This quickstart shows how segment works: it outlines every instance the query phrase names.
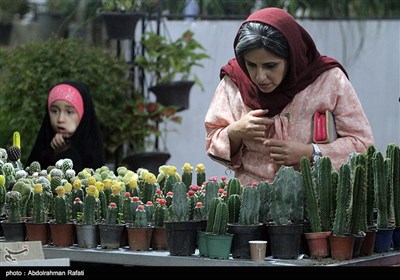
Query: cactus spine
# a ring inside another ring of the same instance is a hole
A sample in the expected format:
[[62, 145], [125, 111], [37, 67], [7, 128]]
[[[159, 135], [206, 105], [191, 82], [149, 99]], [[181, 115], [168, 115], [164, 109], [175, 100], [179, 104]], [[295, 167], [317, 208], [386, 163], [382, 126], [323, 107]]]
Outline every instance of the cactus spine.
[[43, 193], [43, 188], [41, 184], [35, 184], [34, 188], [33, 203], [32, 222], [35, 223], [45, 223], [47, 214], [45, 204], [45, 197]]

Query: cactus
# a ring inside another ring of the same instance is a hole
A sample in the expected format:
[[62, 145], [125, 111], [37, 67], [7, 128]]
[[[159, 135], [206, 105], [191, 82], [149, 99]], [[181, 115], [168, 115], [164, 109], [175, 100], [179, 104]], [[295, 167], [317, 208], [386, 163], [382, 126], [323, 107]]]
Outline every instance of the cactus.
[[167, 207], [166, 204], [166, 200], [163, 198], [161, 198], [159, 199], [154, 211], [154, 226], [157, 227], [164, 227], [165, 224], [164, 224], [167, 219], [168, 221], [168, 216], [169, 212]]
[[182, 181], [186, 186], [188, 191], [192, 183], [192, 174], [193, 168], [189, 163], [185, 163], [183, 167], [182, 166], [183, 171], [182, 176]]
[[374, 186], [374, 191], [376, 200], [377, 212], [377, 228], [388, 228], [389, 226], [388, 210], [387, 195], [388, 190], [385, 171], [385, 161], [391, 159], [384, 159], [382, 155], [379, 151], [375, 151], [372, 159], [373, 161]]
[[140, 195], [141, 193], [140, 200], [144, 202], [151, 201], [154, 195], [157, 188], [156, 182], [156, 178], [154, 174], [149, 172], [148, 171], [145, 175], [144, 179], [145, 180], [140, 183]]
[[65, 198], [65, 190], [63, 186], [58, 186], [55, 190], [57, 194], [57, 195], [54, 199], [55, 224], [66, 224], [68, 221], [67, 213], [68, 207], [68, 203]]
[[[357, 235], [361, 229], [360, 227], [362, 219], [363, 205], [365, 205], [366, 195], [366, 188], [364, 179], [365, 177], [365, 164], [361, 163], [356, 165], [354, 176], [353, 184], [352, 209], [350, 225], [350, 233]], [[364, 212], [364, 218], [365, 216], [365, 210]]]
[[366, 190], [367, 194], [366, 203], [366, 211], [367, 223], [368, 227], [372, 227], [374, 224], [374, 212], [375, 204], [374, 183], [373, 162], [373, 156], [376, 150], [374, 146], [370, 145], [367, 149], [366, 162]]
[[131, 201], [132, 201], [130, 192], [126, 192], [123, 200], [122, 207], [123, 221], [124, 219], [125, 223], [130, 223], [132, 222], [131, 207]]
[[332, 232], [336, 235], [341, 235], [348, 234], [350, 230], [349, 229], [349, 224], [351, 209], [351, 177], [349, 163], [345, 163], [340, 166], [339, 172], [339, 178], [336, 197], [337, 202], [336, 203], [336, 209]]
[[97, 221], [96, 220], [97, 199], [95, 195], [96, 191], [96, 187], [93, 185], [91, 185], [87, 187], [87, 194], [84, 201], [83, 220], [84, 224], [89, 225], [95, 225]]
[[391, 163], [390, 172], [388, 175], [390, 183], [392, 187], [392, 193], [393, 203], [392, 210], [393, 208], [394, 223], [395, 227], [400, 227], [400, 148], [395, 144], [389, 144], [387, 148], [388, 153], [388, 157], [391, 159]]
[[219, 203], [221, 203], [221, 198], [217, 197], [213, 197], [210, 203], [210, 207], [207, 216], [207, 223], [206, 232], [207, 232], [211, 233], [213, 229], [215, 221], [216, 214], [216, 210]]
[[43, 192], [43, 186], [40, 184], [35, 184], [34, 189], [33, 201], [32, 222], [35, 223], [44, 223], [46, 222], [47, 214], [47, 209], [45, 203], [45, 196]]
[[229, 214], [228, 219], [228, 223], [237, 223], [239, 222], [239, 218], [241, 206], [241, 199], [240, 195], [235, 193], [228, 196], [228, 207], [229, 211], [228, 212]]
[[[268, 220], [269, 216], [268, 217], [269, 209], [269, 205], [271, 204], [272, 190], [271, 186], [265, 181], [260, 181], [258, 185], [259, 194], [260, 198], [259, 219], [259, 222], [266, 224], [268, 224]], [[231, 216], [231, 214], [229, 211], [229, 215]], [[239, 208], [240, 210], [240, 205]]]
[[[303, 184], [300, 172], [295, 171], [293, 167], [281, 166], [275, 177], [274, 181], [271, 184], [272, 192], [272, 196], [269, 214], [269, 216], [277, 226], [278, 225], [303, 222], [304, 211], [303, 190]], [[243, 196], [241, 209], [243, 208], [244, 196]], [[243, 193], [244, 195], [245, 189]]]
[[172, 217], [169, 217], [173, 220], [171, 221], [177, 222], [188, 221], [189, 219], [189, 200], [187, 196], [186, 190], [186, 186], [184, 183], [180, 182], [176, 182], [173, 187], [173, 201], [171, 207]]
[[21, 193], [22, 196], [20, 208], [20, 214], [25, 217], [31, 215], [31, 207], [33, 195], [33, 190], [34, 184], [32, 179], [28, 179], [22, 178], [24, 179], [19, 179], [14, 185], [12, 189], [13, 191], [17, 191]]
[[201, 163], [196, 166], [197, 177], [196, 180], [198, 186], [202, 186], [203, 184], [206, 180], [205, 168], [204, 164], [201, 164]]
[[319, 202], [320, 214], [321, 223], [322, 231], [327, 231], [331, 230], [333, 221], [332, 200], [332, 175], [331, 177], [332, 169], [332, 165], [331, 161], [329, 157], [321, 157], [318, 162], [318, 164], [314, 166], [317, 170], [317, 174], [318, 178], [317, 180], [318, 194], [320, 198]]
[[118, 224], [118, 210], [117, 205], [113, 202], [111, 202], [107, 208], [105, 223], [106, 224]]
[[228, 199], [232, 194], [236, 194], [240, 195], [242, 190], [242, 187], [240, 182], [238, 178], [231, 178], [228, 183], [227, 189], [227, 193]]
[[196, 201], [196, 205], [193, 210], [193, 220], [199, 221], [202, 220], [206, 220], [207, 218], [207, 214], [205, 210], [205, 207], [202, 202], [198, 201], [197, 203]]
[[218, 196], [219, 185], [217, 181], [215, 180], [210, 180], [206, 183], [205, 188], [205, 201], [204, 199], [205, 205], [206, 213], [208, 213], [210, 203], [213, 198]]
[[135, 216], [134, 227], [139, 228], [147, 227], [148, 225], [147, 216], [146, 212], [144, 208], [144, 205], [139, 205], [136, 210], [135, 212]]
[[4, 175], [0, 175], [0, 215], [3, 213], [3, 209], [5, 204], [5, 195], [7, 191], [6, 190], [5, 183], [5, 179]]
[[76, 197], [74, 201], [72, 207], [72, 219], [78, 219], [80, 222], [81, 216], [82, 214], [84, 209], [84, 205], [82, 201], [81, 201], [79, 197]]
[[8, 191], [5, 195], [5, 201], [9, 208], [8, 217], [8, 222], [11, 223], [19, 223], [21, 218], [20, 211], [20, 203], [21, 205], [22, 196], [20, 192], [14, 191]]
[[219, 235], [226, 234], [227, 230], [228, 214], [228, 207], [226, 203], [222, 202], [218, 203], [215, 213], [214, 222], [214, 223], [212, 227], [212, 233], [215, 234]]
[[321, 222], [321, 218], [319, 206], [318, 195], [316, 187], [315, 182], [311, 173], [311, 169], [309, 161], [306, 157], [303, 157], [300, 163], [301, 167], [301, 171], [306, 198], [306, 207], [309, 223], [310, 221], [310, 227], [312, 232], [321, 232], [322, 230]]
[[153, 225], [154, 221], [153, 219], [154, 209], [154, 205], [152, 201], [147, 201], [145, 205], [144, 205], [147, 216], [147, 221], [149, 225]]

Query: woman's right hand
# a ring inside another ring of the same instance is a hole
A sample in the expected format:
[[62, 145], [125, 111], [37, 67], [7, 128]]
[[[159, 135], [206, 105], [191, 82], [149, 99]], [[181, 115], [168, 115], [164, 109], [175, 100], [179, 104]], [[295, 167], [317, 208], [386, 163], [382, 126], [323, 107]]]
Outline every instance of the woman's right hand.
[[55, 151], [60, 152], [66, 150], [68, 146], [68, 144], [63, 135], [64, 134], [58, 133], [56, 133], [56, 134], [52, 140], [50, 144], [50, 145]]
[[228, 134], [230, 139], [236, 141], [243, 141], [244, 139], [263, 142], [267, 139], [266, 131], [268, 126], [274, 125], [274, 120], [270, 118], [266, 117], [268, 110], [257, 109], [249, 112], [245, 115], [239, 120], [233, 123], [228, 126]]

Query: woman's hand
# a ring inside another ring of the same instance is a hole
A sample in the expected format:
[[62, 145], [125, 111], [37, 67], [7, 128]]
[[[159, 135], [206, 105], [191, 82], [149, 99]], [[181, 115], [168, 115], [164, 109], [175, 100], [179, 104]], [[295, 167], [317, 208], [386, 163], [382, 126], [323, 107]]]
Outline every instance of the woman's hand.
[[283, 140], [269, 139], [263, 142], [269, 149], [270, 155], [273, 160], [276, 164], [281, 165], [292, 166], [300, 163], [301, 158], [305, 156], [309, 158], [313, 153], [313, 149], [311, 144], [304, 144], [296, 141], [290, 140]]
[[50, 144], [51, 148], [55, 150], [58, 154], [59, 153], [67, 149], [69, 145], [68, 141], [64, 138], [64, 135], [60, 133], [56, 133], [56, 134], [52, 140]]

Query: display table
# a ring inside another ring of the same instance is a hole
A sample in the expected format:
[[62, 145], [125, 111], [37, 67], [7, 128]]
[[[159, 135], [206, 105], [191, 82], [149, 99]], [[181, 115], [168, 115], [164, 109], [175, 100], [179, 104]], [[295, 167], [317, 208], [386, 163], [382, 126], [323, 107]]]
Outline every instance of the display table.
[[97, 263], [100, 264], [115, 264], [129, 266], [390, 266], [400, 264], [400, 251], [394, 251], [386, 253], [376, 253], [370, 256], [364, 257], [358, 257], [351, 260], [341, 261], [334, 260], [330, 258], [325, 258], [320, 260], [312, 259], [285, 260], [268, 258], [263, 262], [256, 262], [249, 260], [243, 260], [230, 258], [226, 260], [211, 259], [199, 256], [197, 250], [195, 255], [189, 256], [170, 256], [168, 251], [145, 251], [147, 252], [132, 251], [127, 247], [113, 250], [97, 249], [85, 249], [74, 246], [66, 248], [57, 248], [46, 244], [43, 248], [44, 254], [46, 259], [59, 258], [69, 258], [71, 262]]

